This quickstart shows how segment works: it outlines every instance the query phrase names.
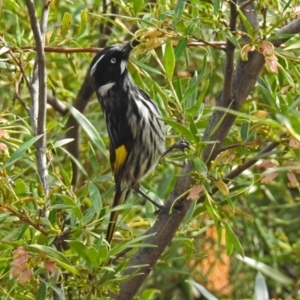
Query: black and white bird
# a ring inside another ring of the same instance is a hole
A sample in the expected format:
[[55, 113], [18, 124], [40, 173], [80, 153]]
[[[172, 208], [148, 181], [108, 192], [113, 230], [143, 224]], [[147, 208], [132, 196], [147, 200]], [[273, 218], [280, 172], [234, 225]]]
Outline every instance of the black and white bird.
[[[135, 84], [127, 68], [130, 53], [133, 48], [133, 43], [129, 43], [116, 45], [105, 48], [95, 56], [90, 67], [90, 75], [93, 87], [96, 93], [104, 114], [110, 141], [110, 162], [116, 185], [113, 207], [123, 204], [132, 189], [141, 194], [151, 201], [147, 195], [140, 188], [140, 181], [153, 170], [164, 153], [165, 149], [165, 142], [164, 123], [160, 120], [161, 116], [159, 108], [149, 95]], [[110, 244], [114, 231], [119, 211], [115, 210], [111, 213], [110, 222], [107, 230], [106, 239]]]

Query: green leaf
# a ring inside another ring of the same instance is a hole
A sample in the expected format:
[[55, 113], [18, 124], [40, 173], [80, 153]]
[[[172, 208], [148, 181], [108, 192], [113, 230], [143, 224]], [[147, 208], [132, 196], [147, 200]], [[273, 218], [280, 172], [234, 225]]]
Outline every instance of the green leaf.
[[137, 15], [141, 10], [143, 6], [144, 2], [143, 0], [133, 0], [133, 6], [134, 14]]
[[163, 76], [163, 73], [157, 68], [152, 67], [146, 64], [145, 64], [142, 62], [133, 58], [131, 58], [131, 61], [136, 65], [147, 72], [149, 72]]
[[186, 0], [178, 0], [174, 11], [174, 18], [172, 24], [175, 28], [177, 24], [180, 20], [181, 20], [183, 12], [184, 12], [184, 8], [186, 3]]
[[176, 61], [179, 60], [179, 59], [186, 49], [187, 48], [188, 40], [186, 39], [181, 39], [178, 43], [174, 50], [175, 58]]
[[251, 36], [249, 37], [253, 37], [255, 36], [255, 32], [252, 26], [245, 15], [244, 14], [242, 10], [237, 6], [237, 8], [239, 15], [246, 30], [246, 32]]
[[93, 206], [96, 212], [100, 212], [100, 211], [102, 208], [102, 199], [99, 191], [97, 187], [94, 183], [90, 181], [88, 185], [89, 191], [89, 195], [91, 199], [92, 203]]
[[174, 50], [171, 42], [167, 42], [165, 49], [164, 58], [164, 66], [166, 71], [166, 75], [169, 80], [172, 80], [173, 75], [175, 67], [175, 59]]
[[155, 299], [154, 295], [158, 295], [162, 292], [158, 289], [150, 288], [152, 289], [147, 288], [147, 289], [143, 291], [141, 298], [141, 299], [146, 300], [150, 300]]
[[25, 183], [21, 178], [17, 178], [15, 181], [15, 187], [14, 189], [17, 196], [21, 197], [25, 197], [27, 194], [27, 188]]
[[82, 217], [82, 213], [79, 207], [75, 202], [73, 199], [68, 196], [61, 194], [57, 194], [57, 197], [59, 197], [59, 199], [63, 200], [63, 202], [67, 205], [69, 209], [71, 209], [74, 214], [76, 215], [79, 220], [82, 220], [83, 216]]
[[98, 267], [100, 263], [99, 254], [96, 248], [92, 247], [88, 247], [87, 249], [86, 247], [86, 254], [90, 263], [92, 267]]
[[64, 254], [50, 247], [41, 245], [33, 244], [25, 247], [34, 252], [40, 253], [41, 252], [47, 256], [51, 260], [55, 262], [63, 268], [67, 270], [76, 275], [80, 275], [79, 271], [71, 265], [71, 264]]
[[203, 176], [206, 177], [207, 175], [208, 169], [206, 164], [198, 157], [194, 157], [192, 160], [195, 170]]
[[188, 115], [188, 120], [190, 124], [190, 131], [193, 135], [194, 139], [193, 140], [197, 142], [201, 141], [200, 140], [200, 139], [199, 135], [198, 130], [194, 122], [194, 120], [192, 116], [190, 115]]
[[71, 25], [72, 17], [70, 13], [66, 12], [65, 12], [62, 19], [61, 26], [61, 36], [64, 37], [67, 33]]
[[107, 151], [103, 141], [99, 134], [95, 128], [85, 116], [83, 115], [76, 109], [72, 106], [68, 106], [72, 114], [77, 121], [78, 122], [89, 137], [90, 138], [92, 143], [97, 147], [107, 160]]
[[220, 0], [212, 0], [214, 10], [214, 14], [216, 15], [219, 13], [221, 2], [220, 4]]
[[10, 167], [23, 157], [23, 156], [28, 149], [39, 139], [43, 136], [41, 135], [34, 137], [29, 140], [26, 142], [14, 152], [10, 158], [10, 159], [6, 165], [2, 168], [0, 170], [5, 169], [10, 169]]
[[[248, 140], [249, 134], [249, 129], [250, 125], [248, 121], [246, 121], [242, 123], [241, 130], [241, 135], [242, 141], [246, 142]], [[250, 113], [249, 109], [248, 112], [249, 113]]]
[[87, 17], [88, 15], [88, 11], [86, 10], [81, 10], [80, 17], [80, 26], [79, 30], [78, 35], [80, 35], [84, 33], [87, 27], [87, 23], [88, 21]]
[[41, 281], [40, 280], [40, 285], [37, 292], [36, 296], [36, 300], [42, 300], [46, 299], [47, 293], [47, 288], [45, 282]]
[[192, 35], [198, 24], [198, 19], [193, 19], [189, 24], [187, 28], [187, 31], [189, 35]]
[[171, 126], [176, 132], [184, 137], [189, 141], [191, 142], [194, 141], [194, 138], [192, 133], [183, 125], [173, 120], [165, 118], [161, 119], [167, 124]]
[[73, 60], [73, 57], [69, 56], [66, 56], [67, 59], [71, 68], [75, 75], [76, 74], [77, 76], [77, 70]]
[[226, 221], [223, 220], [222, 222], [225, 227], [226, 233], [226, 242], [227, 252], [229, 256], [232, 252], [233, 248], [235, 248], [238, 253], [242, 256], [244, 256], [244, 252], [242, 247], [237, 237], [231, 228]]

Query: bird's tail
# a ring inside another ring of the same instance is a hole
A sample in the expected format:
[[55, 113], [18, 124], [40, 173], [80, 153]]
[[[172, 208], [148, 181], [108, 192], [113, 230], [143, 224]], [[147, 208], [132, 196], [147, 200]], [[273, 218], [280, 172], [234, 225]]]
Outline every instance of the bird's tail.
[[[112, 243], [111, 242], [116, 225], [117, 219], [119, 214], [119, 210], [115, 210], [111, 212], [110, 219], [106, 234], [106, 239], [108, 243]], [[114, 208], [121, 204], [123, 204], [128, 196], [129, 192], [127, 189], [123, 189], [122, 192], [117, 186], [116, 189], [114, 200], [113, 203], [112, 208]]]

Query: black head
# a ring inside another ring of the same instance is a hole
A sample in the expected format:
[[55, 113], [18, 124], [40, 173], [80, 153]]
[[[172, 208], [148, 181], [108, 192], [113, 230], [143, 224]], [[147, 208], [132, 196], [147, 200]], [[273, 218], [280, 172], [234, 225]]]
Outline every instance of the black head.
[[93, 86], [96, 91], [101, 87], [106, 85], [110, 83], [116, 83], [127, 71], [127, 65], [130, 53], [134, 46], [138, 43], [134, 41], [133, 43], [121, 44], [110, 46], [105, 48], [96, 55], [93, 60], [90, 67], [90, 78], [91, 76]]

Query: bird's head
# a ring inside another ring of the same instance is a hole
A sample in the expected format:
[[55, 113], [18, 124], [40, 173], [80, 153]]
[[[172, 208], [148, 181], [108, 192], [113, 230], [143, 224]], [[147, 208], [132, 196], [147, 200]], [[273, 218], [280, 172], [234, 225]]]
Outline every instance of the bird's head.
[[122, 76], [126, 75], [127, 71], [127, 65], [129, 57], [131, 50], [139, 43], [135, 41], [124, 44], [119, 44], [111, 46], [105, 48], [96, 55], [93, 60], [90, 67], [90, 75], [94, 89], [102, 94], [105, 89], [106, 88], [102, 89], [102, 93], [98, 91], [103, 87], [110, 87], [118, 81]]

